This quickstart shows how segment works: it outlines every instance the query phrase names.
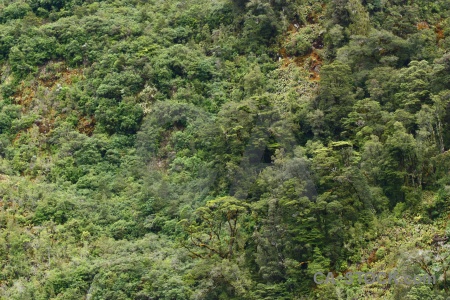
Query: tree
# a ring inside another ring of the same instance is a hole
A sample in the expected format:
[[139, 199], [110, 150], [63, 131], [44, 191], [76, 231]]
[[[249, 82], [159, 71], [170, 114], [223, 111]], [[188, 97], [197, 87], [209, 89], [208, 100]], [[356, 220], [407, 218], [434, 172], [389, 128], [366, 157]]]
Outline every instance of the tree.
[[352, 85], [351, 70], [349, 66], [339, 61], [336, 61], [328, 65], [324, 65], [321, 69], [321, 81], [320, 90], [318, 98], [317, 108], [324, 112], [326, 121], [328, 125], [328, 130], [330, 130], [332, 134], [337, 134], [342, 130], [341, 119], [348, 115], [354, 102], [354, 97], [352, 93]]
[[184, 247], [187, 248], [194, 257], [210, 257], [216, 254], [223, 259], [232, 259], [244, 245], [247, 238], [245, 231], [248, 218], [246, 215], [249, 209], [248, 205], [244, 202], [232, 197], [227, 196], [215, 199], [207, 202], [205, 206], [199, 207], [194, 213], [195, 220], [181, 220], [189, 242], [182, 242]]

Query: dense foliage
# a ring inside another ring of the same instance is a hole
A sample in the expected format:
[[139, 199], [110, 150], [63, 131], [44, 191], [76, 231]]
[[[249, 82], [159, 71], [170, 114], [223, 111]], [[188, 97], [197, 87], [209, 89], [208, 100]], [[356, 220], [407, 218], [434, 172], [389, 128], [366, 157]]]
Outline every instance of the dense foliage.
[[[447, 222], [450, 210], [450, 1], [346, 0], [193, 0], [187, 1], [95, 0], [1, 0], [0, 11], [0, 299], [418, 299], [443, 299], [449, 288], [450, 249], [446, 243], [450, 232]], [[316, 285], [312, 279], [316, 272], [340, 274], [349, 271], [387, 271], [395, 269], [408, 274], [433, 274], [438, 279], [436, 285]]]

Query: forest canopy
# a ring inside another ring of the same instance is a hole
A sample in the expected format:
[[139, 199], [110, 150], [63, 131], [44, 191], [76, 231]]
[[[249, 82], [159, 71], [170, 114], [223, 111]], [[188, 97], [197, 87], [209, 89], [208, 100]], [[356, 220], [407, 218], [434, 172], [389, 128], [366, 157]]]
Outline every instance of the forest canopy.
[[[448, 296], [450, 259], [448, 216], [450, 211], [450, 1], [346, 0], [167, 0], [87, 0], [1, 0], [0, 13], [0, 299], [256, 299], [444, 299]], [[337, 276], [358, 272], [398, 272], [403, 274], [436, 276], [436, 284], [316, 284], [313, 279], [316, 272]]]

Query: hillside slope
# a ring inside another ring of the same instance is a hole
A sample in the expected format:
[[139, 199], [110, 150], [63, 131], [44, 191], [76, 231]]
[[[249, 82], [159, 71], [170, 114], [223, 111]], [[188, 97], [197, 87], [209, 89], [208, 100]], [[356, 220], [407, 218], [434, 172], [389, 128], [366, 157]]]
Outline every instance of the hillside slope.
[[[0, 299], [427, 299], [445, 299], [448, 293], [450, 196], [450, 0], [427, 1], [365, 0], [304, 1], [270, 0], [113, 1], [5, 0], [0, 3]], [[316, 284], [313, 279], [317, 272], [339, 274], [350, 272], [393, 272], [412, 275], [434, 275], [436, 284]]]

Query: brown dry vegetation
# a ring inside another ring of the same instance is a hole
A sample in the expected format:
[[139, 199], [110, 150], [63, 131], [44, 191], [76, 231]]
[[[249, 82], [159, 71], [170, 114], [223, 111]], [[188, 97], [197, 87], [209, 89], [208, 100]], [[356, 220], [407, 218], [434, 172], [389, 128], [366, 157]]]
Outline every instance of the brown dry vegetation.
[[[76, 79], [83, 79], [84, 77], [82, 69], [71, 69], [63, 63], [51, 62], [40, 68], [38, 76], [30, 84], [26, 85], [24, 81], [22, 81], [14, 97], [16, 103], [22, 106], [22, 113], [26, 114], [32, 110], [36, 106], [42, 104], [44, 100], [37, 99], [39, 88], [44, 87], [46, 92], [52, 93], [64, 86], [71, 86]], [[47, 134], [53, 129], [56, 116], [63, 117], [66, 116], [62, 113], [58, 113], [54, 107], [50, 107], [49, 109], [44, 109], [44, 114], [41, 115], [41, 118], [34, 123], [39, 127], [39, 132], [43, 134]], [[95, 120], [93, 117], [84, 116], [79, 118], [79, 122], [78, 129], [80, 133], [84, 133], [90, 136], [94, 130]], [[16, 136], [15, 141], [20, 135], [20, 131]]]

